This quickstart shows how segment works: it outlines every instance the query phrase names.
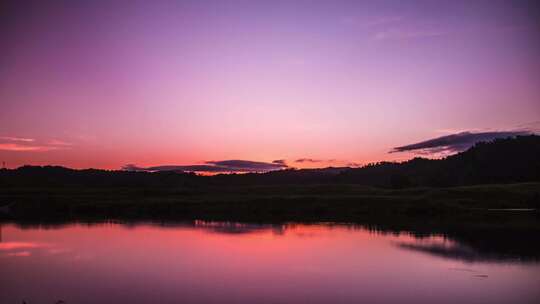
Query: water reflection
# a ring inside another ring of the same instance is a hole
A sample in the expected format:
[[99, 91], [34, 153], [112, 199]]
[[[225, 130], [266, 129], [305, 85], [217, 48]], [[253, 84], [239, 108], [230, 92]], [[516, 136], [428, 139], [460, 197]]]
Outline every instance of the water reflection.
[[[373, 235], [394, 236], [405, 236], [412, 237], [414, 241], [410, 243], [397, 242], [394, 245], [401, 249], [413, 251], [448, 259], [455, 259], [470, 262], [540, 262], [540, 246], [538, 242], [538, 231], [528, 229], [518, 230], [483, 229], [449, 230], [444, 232], [436, 231], [431, 233], [424, 230], [400, 230], [374, 225], [369, 225], [354, 223], [335, 223], [331, 222], [311, 223], [249, 223], [195, 220], [176, 222], [172, 221], [158, 222], [128, 222], [116, 221], [64, 223], [23, 223], [11, 224], [23, 230], [44, 230], [69, 228], [75, 225], [88, 228], [97, 227], [113, 227], [117, 225], [130, 229], [151, 226], [163, 229], [176, 229], [187, 228], [196, 229], [206, 233], [227, 234], [235, 235], [271, 233], [276, 236], [284, 235], [286, 231], [294, 231], [296, 227], [322, 227], [326, 230], [330, 231], [334, 229], [366, 231]], [[17, 250], [48, 247], [50, 244], [15, 242], [2, 242], [2, 226], [0, 223], [0, 254], [10, 249]], [[312, 231], [296, 232], [295, 235], [299, 237], [314, 237], [318, 236]], [[50, 249], [57, 252], [59, 249]]]
[[[537, 284], [540, 279], [540, 266], [536, 249], [529, 252], [506, 249], [500, 244], [488, 244], [497, 238], [485, 236], [478, 242], [479, 232], [445, 234], [392, 230], [354, 224], [327, 223], [309, 224], [296, 223], [270, 224], [200, 221], [185, 222], [135, 223], [17, 224], [1, 225], [0, 260], [0, 293], [7, 303], [54, 303], [60, 299], [68, 303], [326, 303], [469, 303], [533, 303], [540, 295]], [[510, 234], [498, 240], [505, 240]]]
[[236, 234], [255, 233], [263, 231], [272, 231], [274, 234], [279, 235], [283, 234], [286, 226], [287, 225], [265, 224], [241, 223], [235, 222], [217, 222], [197, 220], [191, 223], [195, 227], [216, 233]]
[[501, 263], [508, 262], [526, 262], [531, 260], [520, 258], [516, 256], [511, 256], [499, 254], [492, 252], [487, 253], [478, 251], [469, 246], [462, 244], [453, 242], [451, 243], [446, 242], [437, 244], [409, 243], [397, 243], [396, 245], [400, 248], [432, 255], [438, 257], [449, 259], [455, 259], [470, 263], [475, 262], [497, 262]]

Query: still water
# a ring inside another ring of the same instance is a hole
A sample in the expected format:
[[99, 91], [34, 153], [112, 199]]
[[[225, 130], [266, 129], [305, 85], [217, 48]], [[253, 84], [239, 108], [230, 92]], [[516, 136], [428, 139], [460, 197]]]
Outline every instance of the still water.
[[355, 226], [334, 224], [303, 224], [263, 225], [197, 221], [172, 225], [72, 224], [52, 227], [5, 224], [1, 226], [0, 259], [0, 303], [54, 303], [61, 300], [68, 304], [75, 303], [491, 303], [540, 303], [540, 265], [536, 259], [522, 259], [518, 256], [499, 256], [492, 253], [485, 255], [469, 245], [438, 235], [417, 237], [405, 232], [384, 233]]

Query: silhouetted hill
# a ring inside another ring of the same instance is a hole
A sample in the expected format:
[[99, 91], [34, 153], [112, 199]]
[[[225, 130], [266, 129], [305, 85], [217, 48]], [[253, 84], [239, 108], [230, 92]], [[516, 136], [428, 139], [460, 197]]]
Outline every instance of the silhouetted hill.
[[500, 139], [487, 143], [479, 143], [467, 151], [442, 159], [435, 160], [416, 158], [402, 163], [384, 162], [368, 165], [361, 168], [332, 168], [295, 170], [291, 169], [262, 173], [236, 174], [222, 174], [214, 176], [199, 176], [188, 173], [166, 172], [143, 172], [98, 170], [94, 169], [76, 170], [54, 166], [24, 166], [17, 169], [0, 169], [0, 187], [154, 187], [171, 187], [194, 188], [205, 186], [323, 184], [357, 184], [388, 188], [402, 188], [423, 186], [440, 187], [482, 184], [540, 181], [540, 136], [532, 135], [505, 139]]
[[0, 170], [0, 187], [7, 187], [11, 186], [16, 187], [73, 187], [71, 186], [83, 187], [166, 187], [182, 185], [193, 179], [200, 178], [194, 174], [170, 172], [156, 172], [156, 173], [113, 170], [114, 171], [92, 169], [76, 170], [58, 166], [24, 166], [14, 170], [8, 170], [4, 169]]
[[432, 160], [417, 158], [401, 163], [390, 163], [386, 162], [369, 165], [363, 168], [346, 170], [335, 178], [339, 182], [364, 184], [373, 186], [399, 188], [415, 186], [451, 186], [538, 181], [540, 180], [540, 136], [530, 135], [532, 136], [519, 136], [515, 138], [499, 139], [487, 143], [483, 142], [477, 144], [467, 151], [438, 160]]

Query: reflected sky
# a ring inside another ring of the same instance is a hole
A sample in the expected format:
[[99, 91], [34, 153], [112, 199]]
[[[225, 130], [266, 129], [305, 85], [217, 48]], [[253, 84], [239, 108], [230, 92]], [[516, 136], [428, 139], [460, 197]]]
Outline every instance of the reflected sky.
[[540, 276], [540, 264], [532, 261], [486, 259], [472, 248], [442, 236], [416, 237], [408, 233], [383, 233], [349, 225], [325, 224], [308, 225], [302, 224], [268, 225], [195, 221], [190, 223], [161, 225], [75, 224], [58, 227], [24, 227], [10, 224], [2, 226], [2, 241], [0, 245], [0, 290], [7, 303], [52, 303], [61, 300], [71, 303], [358, 303], [435, 303], [531, 303], [540, 296], [537, 286]]

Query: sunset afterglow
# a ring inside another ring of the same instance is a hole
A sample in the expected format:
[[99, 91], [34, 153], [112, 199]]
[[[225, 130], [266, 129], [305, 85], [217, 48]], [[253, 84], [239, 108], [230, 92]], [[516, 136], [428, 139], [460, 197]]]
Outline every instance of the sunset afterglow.
[[119, 169], [128, 163], [143, 167], [169, 165], [203, 165], [210, 161], [241, 160], [271, 163], [281, 159], [290, 167], [356, 166], [383, 160], [405, 160], [415, 156], [413, 152], [387, 153], [395, 148], [442, 136], [464, 132], [536, 131], [540, 117], [540, 43], [538, 14], [533, 2], [487, 1], [405, 1], [203, 1], [34, 1], [14, 2], [3, 5], [0, 32], [2, 54], [0, 61], [0, 159], [11, 169], [25, 164]]

